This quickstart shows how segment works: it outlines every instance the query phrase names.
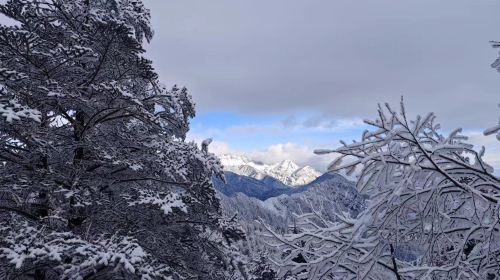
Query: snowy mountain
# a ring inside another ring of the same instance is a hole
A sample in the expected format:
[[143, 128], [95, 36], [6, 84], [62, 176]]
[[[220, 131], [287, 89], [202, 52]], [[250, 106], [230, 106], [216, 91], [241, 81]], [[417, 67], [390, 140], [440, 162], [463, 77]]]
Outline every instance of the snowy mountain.
[[220, 201], [225, 216], [232, 217], [236, 214], [238, 221], [245, 231], [247, 238], [247, 243], [244, 249], [251, 258], [259, 257], [263, 251], [272, 250], [266, 242], [266, 230], [264, 224], [276, 231], [283, 234], [288, 233], [295, 225], [295, 214], [303, 214], [315, 211], [321, 215], [325, 220], [334, 221], [338, 219], [336, 214], [347, 213], [352, 217], [356, 217], [366, 206], [366, 198], [357, 191], [354, 183], [335, 173], [327, 173], [322, 175], [309, 184], [293, 188], [282, 188], [269, 185], [264, 186], [267, 192], [263, 194], [255, 195], [254, 190], [260, 190], [263, 186], [248, 188], [251, 182], [263, 185], [263, 181], [226, 171], [226, 185], [222, 185], [216, 182], [217, 195]]
[[[306, 213], [312, 211], [311, 207], [318, 207], [314, 210], [319, 210], [324, 211], [324, 217], [334, 220], [334, 216], [332, 212], [339, 213], [344, 212], [349, 213], [353, 216], [357, 216], [360, 210], [364, 208], [365, 197], [358, 193], [354, 183], [335, 173], [328, 173], [324, 174], [309, 184], [294, 188], [276, 187], [261, 184], [261, 181], [245, 176], [227, 172], [225, 185], [215, 182], [215, 187], [223, 198], [223, 205], [230, 203], [229, 201], [238, 202], [231, 205], [226, 205], [226, 210], [235, 213], [242, 211], [246, 213], [242, 216], [248, 220], [254, 220], [262, 210], [258, 210], [256, 206], [265, 208], [277, 215], [281, 216], [285, 216], [289, 213]], [[257, 190], [264, 188], [267, 192], [263, 194], [255, 195], [254, 189], [246, 187], [255, 184], [259, 184]], [[248, 209], [244, 209], [246, 205], [252, 205]]]
[[285, 212], [301, 214], [316, 211], [320, 212], [324, 218], [332, 221], [336, 219], [335, 213], [348, 213], [353, 217], [357, 216], [360, 211], [365, 207], [365, 197], [357, 191], [353, 182], [336, 173], [325, 173], [309, 184], [295, 188], [286, 190], [275, 190], [267, 194], [269, 198], [263, 201], [263, 205], [268, 209], [283, 213]]
[[262, 252], [269, 252], [266, 254], [283, 254], [268, 244], [273, 243], [266, 228], [270, 228], [277, 232], [283, 234], [289, 233], [293, 230], [301, 230], [301, 224], [296, 222], [297, 215], [315, 212], [320, 214], [323, 220], [337, 221], [340, 213], [355, 217], [366, 207], [365, 202], [366, 198], [357, 191], [354, 182], [350, 181], [337, 173], [328, 173], [318, 176], [319, 172], [308, 166], [300, 167], [292, 161], [284, 161], [274, 164], [268, 165], [243, 157], [230, 155], [220, 157], [225, 169], [225, 180], [213, 177], [213, 182], [225, 217], [235, 217], [245, 232], [246, 242], [240, 244], [240, 250], [244, 252], [249, 259], [258, 259], [262, 257]]
[[287, 186], [298, 186], [307, 184], [311, 182], [322, 174], [309, 166], [300, 167], [295, 163], [293, 161], [287, 160], [282, 161], [275, 164], [264, 164], [260, 162], [252, 160], [243, 156], [225, 154], [219, 157], [226, 171], [230, 171], [240, 175], [251, 177], [260, 180], [264, 179], [267, 175], [277, 179]]
[[226, 171], [225, 174], [225, 182], [217, 178], [213, 178], [215, 188], [221, 193], [227, 196], [232, 197], [236, 196], [239, 193], [244, 194], [249, 197], [253, 197], [263, 201], [265, 199], [275, 195], [285, 193], [295, 189], [284, 184], [280, 181], [272, 177], [267, 176], [261, 180], [255, 178]]

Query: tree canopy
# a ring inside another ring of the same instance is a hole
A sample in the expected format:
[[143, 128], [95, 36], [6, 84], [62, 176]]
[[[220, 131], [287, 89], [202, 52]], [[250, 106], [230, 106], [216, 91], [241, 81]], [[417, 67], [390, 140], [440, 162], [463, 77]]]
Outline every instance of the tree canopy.
[[14, 25], [0, 25], [0, 259], [0, 278], [31, 277], [38, 279], [84, 279], [107, 278], [175, 279], [196, 276], [205, 279], [220, 279], [238, 268], [230, 253], [230, 238], [224, 238], [233, 226], [221, 220], [219, 205], [210, 178], [221, 174], [220, 162], [205, 148], [201, 151], [195, 143], [185, 141], [190, 119], [195, 115], [194, 105], [185, 88], [166, 89], [160, 82], [149, 60], [144, 57], [143, 44], [152, 39], [149, 10], [138, 0], [10, 0], [0, 6], [0, 13], [14, 20]]

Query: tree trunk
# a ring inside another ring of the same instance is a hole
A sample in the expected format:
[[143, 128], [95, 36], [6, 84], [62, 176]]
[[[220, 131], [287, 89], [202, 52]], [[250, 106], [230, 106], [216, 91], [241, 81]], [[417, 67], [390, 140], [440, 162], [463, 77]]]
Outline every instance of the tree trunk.
[[402, 278], [399, 273], [398, 270], [396, 261], [394, 255], [394, 248], [392, 244], [390, 244], [391, 260], [392, 260], [393, 268], [393, 272], [395, 273], [397, 280], [402, 280]]

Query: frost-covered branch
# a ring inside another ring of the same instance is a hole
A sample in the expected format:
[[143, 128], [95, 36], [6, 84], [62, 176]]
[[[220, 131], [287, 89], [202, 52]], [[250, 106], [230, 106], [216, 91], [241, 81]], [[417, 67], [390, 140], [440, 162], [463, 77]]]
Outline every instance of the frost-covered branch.
[[[488, 136], [489, 135], [496, 134], [496, 139], [500, 141], [500, 117], [498, 123], [498, 124], [492, 127], [487, 129], [484, 131], [484, 135]], [[500, 103], [499, 106], [500, 108]]]
[[[195, 115], [194, 104], [186, 88], [167, 88], [160, 83], [151, 61], [145, 58], [143, 44], [151, 40], [153, 33], [150, 23], [150, 12], [140, 0], [10, 0], [0, 3], [0, 13], [17, 23], [11, 26], [0, 25], [0, 222], [8, 223], [9, 230], [0, 231], [0, 242], [12, 240], [26, 248], [16, 247], [14, 243], [2, 244], [4, 254], [0, 259], [0, 279], [6, 273], [15, 273], [18, 278], [48, 274], [47, 279], [62, 279], [66, 278], [87, 279], [90, 272], [106, 274], [107, 279], [118, 277], [132, 265], [134, 271], [127, 279], [145, 278], [138, 271], [147, 268], [151, 260], [172, 270], [155, 269], [157, 278], [173, 276], [180, 278], [223, 279], [228, 272], [240, 276], [239, 270], [223, 265], [230, 257], [223, 252], [233, 250], [224, 245], [220, 206], [210, 179], [223, 173], [219, 160], [208, 151], [206, 141], [201, 150], [196, 143], [185, 141], [190, 119]], [[135, 263], [126, 255], [140, 247], [145, 255]], [[110, 254], [110, 259], [89, 260], [94, 254]], [[209, 230], [217, 240], [208, 240], [203, 235]], [[64, 264], [75, 264], [75, 269], [67, 273]], [[43, 244], [49, 244], [60, 251], [47, 251]], [[28, 222], [31, 231], [22, 228]]]
[[[342, 216], [336, 221], [326, 224], [310, 214], [299, 217], [302, 232], [274, 238], [280, 248], [287, 248], [287, 253], [278, 264], [286, 271], [305, 274], [308, 278], [342, 279], [356, 276], [360, 278], [402, 277], [411, 279], [436, 278], [486, 278], [496, 273], [495, 267], [500, 256], [500, 227], [499, 220], [500, 180], [492, 174], [493, 168], [483, 161], [484, 149], [477, 153], [458, 129], [445, 136], [441, 134], [433, 113], [409, 121], [402, 101], [400, 111], [395, 111], [387, 104], [379, 107], [377, 120], [365, 122], [374, 129], [364, 132], [361, 139], [332, 150], [316, 150], [317, 154], [334, 153], [340, 155], [330, 166], [331, 171], [347, 170], [348, 174], [358, 174], [357, 189], [369, 197], [366, 209], [356, 217]], [[300, 254], [304, 258], [304, 262], [291, 261]]]
[[[83, 276], [88, 277], [101, 271], [100, 273], [120, 270], [127, 274], [137, 275], [144, 279], [168, 279], [166, 275], [170, 273], [170, 268], [163, 265], [155, 265], [155, 260], [145, 252], [137, 242], [127, 237], [119, 237], [115, 235], [109, 238], [99, 237], [91, 241], [84, 240], [69, 232], [51, 232], [45, 229], [36, 228], [25, 222], [17, 227], [2, 226], [1, 233], [5, 237], [0, 243], [0, 259], [4, 259], [13, 264], [16, 269], [26, 266], [35, 266], [39, 264], [50, 264], [62, 279], [79, 279]], [[9, 272], [14, 275], [16, 270]]]

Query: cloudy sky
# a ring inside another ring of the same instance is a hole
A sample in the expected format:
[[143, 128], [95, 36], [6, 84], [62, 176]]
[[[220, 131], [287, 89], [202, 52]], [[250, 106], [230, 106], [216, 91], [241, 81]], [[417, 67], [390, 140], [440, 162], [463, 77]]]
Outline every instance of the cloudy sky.
[[367, 1], [331, 0], [256, 0], [252, 1], [228, 0], [199, 1], [173, 0], [164, 1], [145, 0], [151, 10], [155, 36], [147, 50], [164, 83], [168, 85], [176, 84], [188, 87], [197, 105], [198, 115], [193, 121], [190, 137], [196, 140], [213, 136], [212, 151], [245, 154], [256, 159], [271, 162], [287, 158], [322, 169], [330, 158], [312, 155], [313, 148], [336, 147], [339, 139], [357, 139], [364, 128], [362, 119], [375, 117], [377, 103], [386, 101], [397, 105], [400, 96], [404, 96], [409, 111], [414, 114], [437, 113], [439, 121], [446, 130], [462, 126], [478, 145], [486, 145], [489, 160], [500, 169], [500, 147], [495, 141], [481, 136], [481, 130], [498, 122], [500, 95], [500, 74], [489, 67], [499, 52], [491, 48], [489, 40], [500, 40], [500, 1], [449, 0], [445, 1], [417, 0], [406, 1], [388, 0]]
[[[490, 47], [490, 40], [500, 40], [500, 0], [471, 1], [467, 0], [385, 0], [369, 1], [333, 0], [143, 0], [151, 10], [155, 36], [146, 49], [164, 84], [186, 86], [197, 104], [197, 116], [192, 122], [189, 138], [196, 141], [211, 137], [215, 140], [210, 148], [212, 152], [242, 154], [268, 163], [289, 159], [323, 170], [332, 157], [313, 155], [313, 149], [337, 147], [339, 140], [357, 139], [366, 127], [361, 120], [375, 118], [377, 103], [388, 102], [397, 105], [402, 95], [405, 100], [411, 115], [435, 112], [445, 132], [461, 126], [470, 137], [473, 144], [487, 146], [486, 160], [500, 171], [500, 144], [492, 137], [482, 137], [482, 130], [498, 123], [500, 96], [500, 74], [489, 66], [498, 56], [498, 51]], [[9, 23], [4, 16], [0, 22]]]

